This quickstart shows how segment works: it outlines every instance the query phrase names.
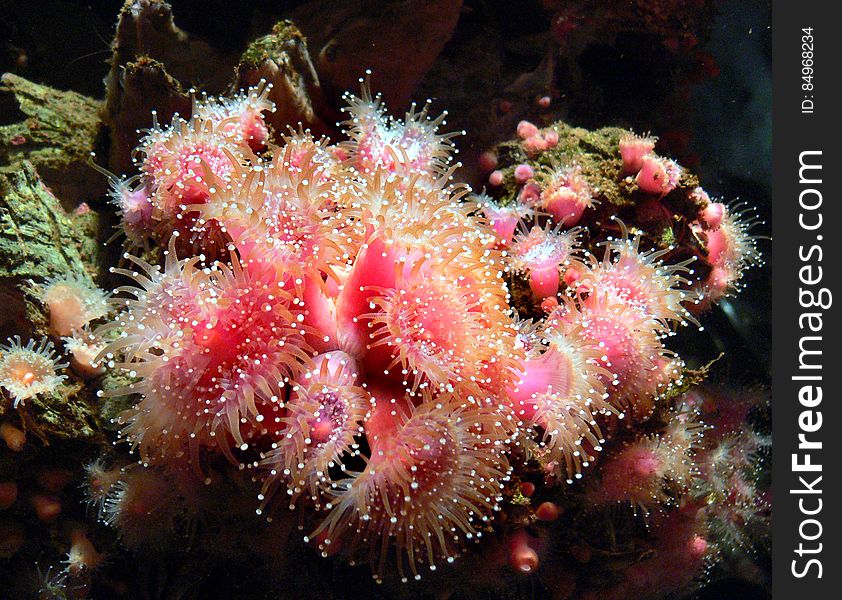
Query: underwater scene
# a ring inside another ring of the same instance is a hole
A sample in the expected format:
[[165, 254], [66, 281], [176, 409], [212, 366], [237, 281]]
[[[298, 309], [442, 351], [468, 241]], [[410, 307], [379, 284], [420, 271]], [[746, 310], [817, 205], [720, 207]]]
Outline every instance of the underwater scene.
[[125, 0], [0, 0], [0, 599], [662, 600], [770, 599], [771, 436], [770, 373], [771, 2], [762, 0]]

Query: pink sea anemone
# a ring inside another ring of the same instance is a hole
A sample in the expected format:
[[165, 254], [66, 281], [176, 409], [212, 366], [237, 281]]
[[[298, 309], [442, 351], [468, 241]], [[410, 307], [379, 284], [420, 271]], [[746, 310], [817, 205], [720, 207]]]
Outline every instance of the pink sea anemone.
[[457, 133], [439, 134], [439, 127], [446, 124], [446, 111], [435, 118], [429, 117], [429, 102], [419, 111], [414, 103], [402, 121], [387, 116], [380, 96], [372, 96], [367, 84], [362, 80], [363, 85], [361, 98], [349, 93], [343, 97], [349, 105], [344, 110], [351, 117], [343, 123], [352, 142], [344, 146], [348, 151], [351, 162], [357, 170], [364, 173], [380, 169], [405, 175], [418, 171], [432, 176], [445, 172], [455, 150], [451, 140]]
[[655, 145], [657, 141], [656, 137], [647, 135], [641, 136], [636, 135], [632, 132], [627, 132], [620, 137], [619, 144], [619, 149], [623, 164], [624, 173], [635, 174], [643, 168], [644, 158], [653, 153]]
[[341, 541], [346, 553], [371, 563], [376, 579], [383, 578], [390, 550], [396, 551], [398, 575], [405, 581], [409, 575], [420, 578], [420, 566], [434, 571], [440, 564], [453, 562], [467, 542], [481, 538], [483, 525], [490, 520], [502, 500], [500, 493], [509, 471], [503, 450], [507, 437], [498, 424], [499, 416], [490, 409], [448, 395], [431, 398], [415, 408], [399, 398], [397, 404], [391, 404], [383, 395], [379, 399], [368, 434], [371, 456], [366, 467], [359, 475], [337, 483], [329, 514], [310, 538], [320, 537], [322, 549]]
[[65, 274], [50, 279], [35, 288], [39, 298], [48, 307], [51, 331], [58, 336], [69, 336], [76, 330], [80, 330], [90, 322], [106, 315], [109, 311], [108, 294], [94, 285], [86, 276], [75, 274]]
[[575, 165], [557, 166], [544, 171], [539, 178], [540, 188], [540, 196], [535, 202], [535, 207], [549, 213], [557, 223], [567, 228], [574, 226], [580, 221], [585, 210], [593, 206], [594, 202], [592, 189], [580, 166]]
[[678, 184], [683, 172], [680, 165], [674, 161], [652, 155], [643, 156], [641, 168], [635, 179], [640, 189], [647, 193], [663, 196], [673, 190]]
[[270, 470], [261, 493], [261, 500], [268, 502], [281, 482], [286, 482], [290, 508], [294, 508], [297, 498], [305, 493], [317, 507], [322, 504], [322, 496], [332, 483], [331, 471], [340, 472], [346, 470], [342, 462], [359, 454], [359, 439], [363, 432], [363, 422], [368, 418], [372, 400], [367, 391], [359, 385], [360, 374], [353, 358], [343, 352], [337, 351], [318, 356], [313, 359], [314, 366], [291, 384], [290, 399], [285, 403], [283, 417], [278, 417], [276, 440], [261, 463]]
[[593, 294], [606, 294], [638, 311], [643, 315], [666, 328], [676, 324], [695, 323], [698, 327], [699, 323], [684, 306], [698, 302], [697, 293], [689, 289], [689, 281], [682, 274], [692, 275], [693, 258], [674, 264], [667, 264], [662, 260], [674, 249], [669, 247], [658, 250], [641, 251], [639, 247], [642, 237], [639, 233], [629, 238], [624, 223], [620, 222], [623, 235], [606, 243], [603, 259], [599, 261], [592, 257], [588, 268], [583, 270], [576, 283], [580, 292], [588, 291]]
[[541, 299], [554, 295], [558, 292], [563, 271], [578, 261], [575, 257], [577, 253], [575, 247], [578, 230], [560, 231], [559, 226], [552, 228], [548, 226], [542, 227], [536, 225], [526, 234], [516, 236], [509, 250], [511, 267], [517, 272], [524, 272], [528, 274], [530, 288], [536, 298]]
[[[588, 466], [592, 460], [591, 451], [599, 451], [604, 440], [595, 418], [597, 414], [608, 414], [616, 412], [609, 403], [603, 380], [609, 373], [599, 365], [600, 352], [581, 344], [576, 330], [556, 328], [546, 330], [538, 334], [543, 353], [534, 352], [524, 360], [515, 380], [507, 390], [507, 397], [518, 418], [542, 430], [543, 443], [550, 455], [550, 460], [555, 460], [565, 467], [569, 483], [581, 477], [581, 469]], [[583, 441], [587, 442], [587, 448], [583, 447]]]
[[134, 295], [121, 319], [124, 334], [106, 347], [104, 355], [124, 355], [117, 367], [138, 380], [124, 389], [109, 391], [108, 395], [141, 394], [141, 401], [118, 419], [124, 425], [122, 433], [139, 450], [146, 461], [189, 449], [194, 460], [200, 447], [214, 446], [233, 459], [229, 446], [242, 447], [246, 443], [241, 428], [243, 419], [259, 430], [259, 404], [280, 404], [286, 382], [308, 358], [300, 325], [304, 318], [293, 314], [293, 296], [276, 284], [243, 270], [235, 256], [231, 267], [218, 263], [214, 269], [197, 269], [197, 259], [177, 261], [172, 243], [164, 273], [134, 258], [146, 273], [128, 273], [140, 287], [128, 287], [123, 290]]

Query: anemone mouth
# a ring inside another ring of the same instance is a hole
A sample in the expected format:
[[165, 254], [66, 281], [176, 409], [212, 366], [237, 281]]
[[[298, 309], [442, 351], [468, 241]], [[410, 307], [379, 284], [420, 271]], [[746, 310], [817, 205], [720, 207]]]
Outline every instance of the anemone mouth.
[[338, 484], [330, 512], [311, 537], [323, 536], [322, 550], [335, 541], [342, 541], [347, 552], [370, 562], [376, 578], [382, 579], [392, 556], [400, 578], [406, 580], [409, 575], [420, 578], [419, 567], [424, 566], [434, 570], [437, 564], [453, 562], [468, 541], [478, 539], [485, 524], [499, 505], [503, 483], [510, 470], [501, 450], [507, 436], [495, 425], [500, 416], [478, 405], [454, 403], [454, 399], [439, 397], [410, 408], [409, 413], [399, 412], [398, 421], [392, 431], [370, 438], [372, 455], [364, 472]]

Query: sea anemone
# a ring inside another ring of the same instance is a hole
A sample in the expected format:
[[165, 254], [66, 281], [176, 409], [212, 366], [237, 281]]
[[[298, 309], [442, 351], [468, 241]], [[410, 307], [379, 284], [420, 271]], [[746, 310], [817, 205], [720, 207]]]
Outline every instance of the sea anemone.
[[508, 206], [501, 206], [484, 193], [473, 196], [472, 201], [483, 216], [487, 224], [494, 232], [498, 245], [504, 247], [511, 244], [516, 230], [520, 222], [534, 215], [534, 211], [530, 208], [519, 203]]
[[192, 119], [213, 122], [220, 133], [238, 145], [246, 145], [254, 151], [264, 149], [269, 139], [269, 130], [262, 113], [275, 111], [275, 104], [268, 99], [273, 85], [261, 79], [256, 86], [227, 98], [209, 98], [205, 96], [193, 102]]
[[171, 476], [161, 470], [135, 465], [122, 469], [119, 481], [110, 488], [101, 512], [101, 519], [103, 523], [116, 529], [122, 543], [130, 549], [154, 547], [163, 547], [189, 518], [188, 508]]
[[52, 393], [67, 376], [55, 373], [59, 369], [66, 368], [67, 364], [61, 363], [53, 350], [53, 344], [45, 337], [38, 343], [31, 339], [24, 347], [19, 336], [8, 339], [7, 344], [0, 346], [0, 387], [4, 388], [10, 395], [16, 408], [26, 400], [36, 395]]
[[172, 233], [177, 231], [183, 234], [181, 244], [193, 244], [208, 252], [210, 244], [221, 244], [221, 240], [216, 239], [216, 232], [205, 227], [194, 232], [196, 214], [194, 206], [206, 203], [210, 195], [205, 181], [212, 177], [226, 181], [231, 178], [238, 164], [246, 161], [257, 162], [247, 144], [236, 144], [220, 129], [221, 125], [209, 120], [192, 119], [188, 122], [176, 115], [170, 127], [162, 128], [156, 125], [141, 141], [137, 162], [152, 194], [154, 230], [152, 238], [166, 243]]
[[399, 273], [394, 288], [376, 288], [368, 300], [373, 311], [361, 316], [369, 322], [370, 331], [366, 367], [389, 372], [399, 366], [399, 377], [414, 390], [427, 385], [437, 388], [468, 382], [476, 383], [483, 378], [482, 369], [497, 357], [501, 343], [501, 338], [512, 333], [501, 313], [488, 313], [482, 310], [472, 286], [451, 277], [445, 272], [440, 274], [434, 270], [425, 276]]
[[96, 358], [105, 350], [106, 343], [98, 338], [87, 327], [71, 336], [62, 338], [66, 352], [70, 355], [70, 366], [77, 373], [85, 377], [91, 378], [104, 374], [106, 370], [105, 365]]
[[528, 274], [530, 288], [536, 298], [540, 299], [557, 295], [563, 270], [579, 262], [576, 258], [576, 240], [579, 232], [578, 228], [561, 233], [559, 225], [551, 229], [549, 225], [542, 227], [535, 225], [527, 234], [521, 233], [516, 236], [509, 249], [510, 265], [517, 272], [524, 272]]
[[363, 424], [371, 408], [371, 400], [367, 391], [358, 385], [359, 372], [354, 359], [345, 353], [337, 351], [314, 357], [314, 366], [291, 384], [290, 397], [284, 406], [285, 416], [277, 418], [277, 440], [262, 461], [262, 465], [271, 469], [263, 487], [260, 499], [265, 503], [270, 500], [276, 487], [282, 481], [287, 482], [290, 508], [294, 508], [297, 497], [306, 492], [312, 501], [319, 507], [323, 490], [328, 488], [332, 482], [330, 470], [345, 471], [343, 461], [359, 453], [358, 438], [363, 434]]
[[569, 165], [567, 166], [554, 166], [543, 171], [538, 178], [540, 185], [540, 195], [534, 202], [535, 207], [540, 209], [551, 215], [556, 223], [566, 228], [574, 226], [580, 221], [585, 210], [593, 206], [594, 202], [592, 189], [579, 165]]
[[[599, 351], [582, 344], [574, 328], [568, 328], [565, 332], [557, 328], [543, 331], [540, 335], [544, 353], [524, 360], [517, 380], [506, 392], [517, 417], [534, 427], [540, 427], [543, 432], [543, 443], [549, 454], [550, 459], [558, 462], [565, 467], [569, 482], [581, 477], [581, 469], [588, 466], [592, 460], [591, 451], [599, 451], [604, 441], [594, 415], [616, 413], [608, 402], [603, 381], [609, 373], [598, 364]], [[587, 442], [587, 447], [583, 449], [583, 441]]]
[[754, 210], [742, 203], [726, 208], [717, 228], [711, 228], [703, 222], [694, 222], [691, 227], [698, 237], [703, 240], [707, 251], [707, 259], [712, 269], [707, 279], [700, 284], [699, 291], [702, 296], [702, 309], [708, 306], [740, 288], [740, 281], [747, 267], [763, 263], [757, 244], [759, 237], [752, 235], [751, 231], [761, 223], [755, 216]]
[[652, 155], [647, 155], [642, 158], [641, 168], [635, 179], [638, 186], [643, 192], [664, 196], [677, 186], [684, 171], [679, 164], [672, 160]]
[[109, 312], [108, 295], [102, 290], [94, 285], [87, 277], [75, 273], [62, 275], [49, 279], [41, 285], [34, 287], [40, 300], [48, 307], [50, 320], [50, 329], [56, 336], [69, 336], [76, 330], [80, 330], [90, 322], [104, 316]]
[[647, 135], [639, 136], [631, 132], [626, 132], [620, 137], [619, 144], [619, 149], [623, 164], [624, 173], [635, 174], [643, 168], [643, 159], [653, 153], [655, 145], [657, 141], [657, 137]]
[[654, 406], [654, 400], [680, 377], [680, 364], [676, 364], [670, 351], [665, 348], [660, 339], [660, 326], [634, 308], [598, 290], [577, 308], [572, 301], [567, 301], [548, 317], [549, 326], [564, 329], [573, 326], [579, 341], [583, 346], [598, 350], [599, 355], [598, 362], [613, 377], [603, 378], [612, 404], [618, 409], [629, 412], [639, 420], [649, 414]]
[[351, 117], [343, 123], [351, 143], [340, 147], [348, 149], [351, 162], [358, 171], [365, 173], [383, 170], [404, 175], [421, 172], [430, 176], [435, 176], [445, 171], [455, 151], [451, 140], [457, 133], [439, 134], [439, 127], [446, 124], [446, 111], [434, 119], [429, 116], [429, 101], [418, 111], [414, 102], [402, 122], [386, 115], [381, 96], [372, 96], [367, 83], [361, 80], [362, 88], [361, 98], [347, 92], [344, 97], [349, 106], [343, 109]]
[[609, 240], [605, 245], [605, 252], [601, 262], [592, 257], [588, 269], [583, 270], [577, 282], [577, 290], [610, 295], [616, 300], [634, 308], [642, 315], [667, 328], [674, 324], [683, 324], [690, 322], [700, 325], [683, 305], [698, 301], [696, 293], [687, 289], [690, 283], [681, 273], [693, 274], [690, 266], [695, 258], [688, 259], [677, 264], [665, 264], [662, 259], [672, 251], [673, 247], [641, 252], [639, 247], [642, 236], [641, 232], [629, 238], [624, 224], [618, 221], [624, 234], [618, 239]]
[[378, 397], [376, 412], [368, 426], [379, 431], [367, 431], [372, 454], [365, 469], [356, 476], [337, 482], [329, 514], [309, 539], [322, 539], [320, 546], [323, 550], [338, 541], [354, 557], [371, 562], [375, 578], [381, 581], [390, 555], [394, 555], [399, 577], [405, 581], [409, 574], [420, 579], [419, 567], [425, 565], [432, 571], [443, 562], [452, 563], [467, 541], [478, 539], [502, 500], [501, 491], [510, 469], [502, 452], [507, 439], [499, 424], [500, 417], [491, 409], [447, 395], [433, 398], [428, 395], [426, 401], [417, 407], [399, 400], [395, 405]]
[[196, 230], [218, 230], [235, 245], [242, 263], [256, 263], [273, 267], [280, 279], [290, 286], [300, 286], [306, 275], [321, 277], [322, 273], [331, 274], [330, 265], [337, 263], [342, 252], [338, 245], [339, 238], [334, 221], [333, 201], [338, 192], [332, 181], [321, 177], [322, 165], [314, 159], [317, 147], [313, 146], [305, 155], [296, 157], [298, 167], [292, 168], [293, 150], [289, 147], [276, 153], [271, 162], [249, 167], [238, 165], [233, 168], [230, 182], [212, 175], [207, 178], [209, 198], [207, 202], [187, 207], [197, 213]]
[[307, 361], [299, 316], [292, 313], [293, 296], [279, 286], [243, 270], [235, 256], [230, 267], [219, 262], [214, 269], [198, 270], [195, 258], [179, 262], [171, 245], [164, 273], [146, 264], [146, 274], [129, 274], [141, 287], [124, 289], [137, 299], [127, 301], [128, 309], [122, 319], [123, 335], [106, 347], [104, 354], [124, 353], [127, 358], [117, 366], [139, 380], [123, 389], [111, 391], [107, 395], [142, 394], [141, 402], [119, 417], [123, 435], [135, 446], [139, 446], [145, 460], [189, 447], [193, 458], [197, 460], [199, 447], [217, 446], [233, 461], [229, 446], [243, 447], [245, 443], [241, 429], [241, 420], [251, 421], [259, 431], [259, 403], [278, 404], [283, 396], [282, 388], [296, 369]]

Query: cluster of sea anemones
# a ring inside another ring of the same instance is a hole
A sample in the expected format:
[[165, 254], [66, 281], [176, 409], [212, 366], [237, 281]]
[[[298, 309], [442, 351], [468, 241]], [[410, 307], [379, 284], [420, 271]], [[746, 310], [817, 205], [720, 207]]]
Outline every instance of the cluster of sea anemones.
[[[121, 436], [139, 451], [144, 466], [129, 468], [103, 491], [100, 503], [110, 523], [123, 528], [122, 507], [143, 488], [143, 470], [203, 473], [216, 456], [252, 472], [259, 485], [257, 512], [268, 517], [285, 506], [301, 511], [311, 541], [324, 553], [370, 563], [378, 581], [394, 567], [404, 580], [453, 561], [495, 519], [514, 468], [539, 454], [572, 483], [595, 459], [611, 430], [649, 417], [657, 400], [682, 380], [682, 361], [663, 345], [678, 324], [696, 321], [685, 308], [699, 299], [683, 277], [690, 263], [664, 264], [665, 251], [641, 250], [637, 235], [607, 241], [602, 260], [594, 258], [571, 227], [590, 204], [590, 186], [576, 167], [547, 174], [548, 187], [525, 206], [500, 207], [452, 182], [452, 137], [437, 130], [444, 121], [412, 108], [402, 121], [388, 116], [379, 98], [349, 96], [347, 141], [335, 145], [301, 130], [272, 138], [261, 113], [272, 108], [263, 85], [231, 101], [207, 99], [194, 104], [192, 117], [151, 129], [138, 147], [136, 179], [114, 187], [130, 244], [156, 240], [165, 255], [162, 267], [126, 253], [139, 270], [113, 269], [133, 280], [111, 301], [117, 316], [85, 336], [89, 344], [101, 343], [98, 357], [127, 376], [130, 383], [102, 395], [140, 397], [120, 418]], [[692, 449], [651, 437], [621, 452], [615, 470], [606, 474], [602, 495], [640, 505], [662, 496], [668, 470], [692, 455]], [[547, 315], [535, 321], [522, 320], [509, 290], [512, 278], [522, 278]], [[641, 482], [621, 482], [627, 462]]]

